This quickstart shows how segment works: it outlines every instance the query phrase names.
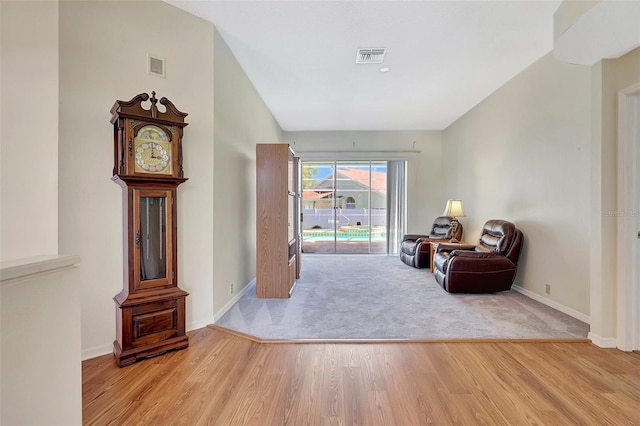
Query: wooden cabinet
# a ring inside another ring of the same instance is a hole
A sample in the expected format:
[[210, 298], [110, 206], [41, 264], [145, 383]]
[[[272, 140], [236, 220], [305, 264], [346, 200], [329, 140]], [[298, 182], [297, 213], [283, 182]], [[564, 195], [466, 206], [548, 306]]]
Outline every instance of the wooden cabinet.
[[257, 297], [262, 298], [286, 298], [290, 296], [300, 271], [299, 264], [300, 253], [299, 234], [299, 209], [300, 203], [298, 190], [299, 178], [299, 161], [288, 144], [258, 144], [256, 148], [257, 180], [256, 185], [257, 193], [256, 238], [257, 250], [256, 281]]

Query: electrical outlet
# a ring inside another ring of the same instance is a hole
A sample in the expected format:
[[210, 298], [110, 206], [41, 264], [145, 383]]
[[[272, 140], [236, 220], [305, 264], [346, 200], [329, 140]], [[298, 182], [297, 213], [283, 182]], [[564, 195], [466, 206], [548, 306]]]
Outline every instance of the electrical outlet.
[[546, 284], [545, 289], [546, 294], [550, 294], [551, 292], [551, 286], [550, 284]]
[[232, 283], [230, 283], [229, 287], [229, 291], [231, 295], [234, 293], [234, 284]]

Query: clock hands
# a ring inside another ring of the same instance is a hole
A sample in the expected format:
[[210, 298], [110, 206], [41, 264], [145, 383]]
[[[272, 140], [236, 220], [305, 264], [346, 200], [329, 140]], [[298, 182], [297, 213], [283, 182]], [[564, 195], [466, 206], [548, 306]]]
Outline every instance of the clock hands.
[[151, 153], [150, 158], [153, 159], [163, 159], [162, 155], [156, 155], [155, 152], [154, 147], [155, 149], [155, 144], [152, 144], [151, 147]]

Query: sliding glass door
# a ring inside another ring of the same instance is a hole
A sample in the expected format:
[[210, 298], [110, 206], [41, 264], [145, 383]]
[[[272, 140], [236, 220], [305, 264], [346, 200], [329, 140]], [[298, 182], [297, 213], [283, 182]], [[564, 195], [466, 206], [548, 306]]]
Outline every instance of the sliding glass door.
[[302, 202], [303, 206], [302, 239], [302, 251], [308, 253], [344, 253], [354, 254], [387, 253], [387, 161], [346, 161], [310, 162], [302, 161], [303, 187]]

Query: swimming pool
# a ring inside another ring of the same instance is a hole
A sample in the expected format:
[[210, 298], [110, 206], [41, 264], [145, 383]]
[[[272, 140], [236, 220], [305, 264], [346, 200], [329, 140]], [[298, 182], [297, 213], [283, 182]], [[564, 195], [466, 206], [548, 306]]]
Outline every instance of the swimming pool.
[[381, 226], [375, 226], [371, 227], [371, 231], [368, 226], [348, 225], [340, 227], [335, 233], [335, 237], [333, 229], [311, 229], [303, 230], [303, 241], [313, 242], [316, 241], [334, 241], [334, 237], [337, 241], [369, 241], [369, 237], [371, 234], [371, 240], [386, 240], [386, 229]]

